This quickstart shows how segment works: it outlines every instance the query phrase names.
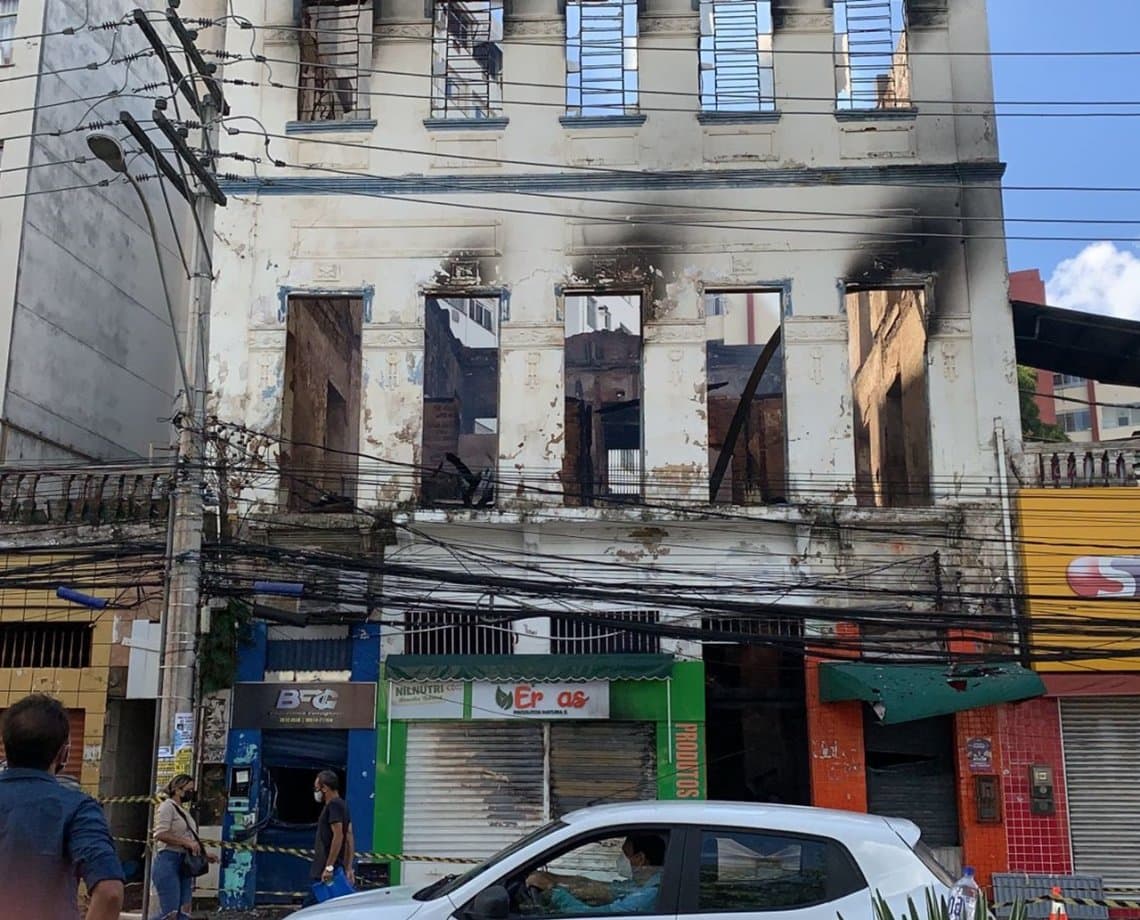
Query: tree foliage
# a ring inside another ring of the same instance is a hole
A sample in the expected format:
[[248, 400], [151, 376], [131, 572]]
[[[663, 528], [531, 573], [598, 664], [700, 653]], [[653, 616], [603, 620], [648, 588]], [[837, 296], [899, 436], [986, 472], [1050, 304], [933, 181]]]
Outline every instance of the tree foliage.
[[1037, 380], [1037, 372], [1033, 368], [1018, 366], [1018, 381], [1022, 435], [1024, 439], [1039, 441], [1068, 441], [1069, 439], [1061, 427], [1055, 424], [1047, 424], [1040, 418], [1040, 411], [1035, 399]]

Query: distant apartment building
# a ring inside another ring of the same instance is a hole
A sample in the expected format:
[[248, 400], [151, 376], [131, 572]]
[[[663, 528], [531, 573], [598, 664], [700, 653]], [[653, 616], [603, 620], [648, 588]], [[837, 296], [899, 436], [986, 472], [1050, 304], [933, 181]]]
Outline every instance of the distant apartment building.
[[[1073, 442], [1085, 442], [1111, 440], [1136, 437], [1140, 431], [1140, 388], [1103, 383], [1082, 377], [1037, 370], [1036, 399], [1043, 423], [1058, 425]], [[1045, 286], [1038, 269], [1010, 273], [1010, 296], [1012, 300], [1046, 304]]]

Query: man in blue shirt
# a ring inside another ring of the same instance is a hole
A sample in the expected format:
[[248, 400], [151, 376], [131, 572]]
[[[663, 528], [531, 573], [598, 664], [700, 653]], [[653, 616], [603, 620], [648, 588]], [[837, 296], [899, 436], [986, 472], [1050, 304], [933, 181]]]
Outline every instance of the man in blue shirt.
[[85, 882], [90, 900], [85, 920], [119, 920], [124, 895], [122, 871], [107, 822], [99, 805], [89, 795], [56, 780], [70, 757], [68, 713], [61, 703], [45, 695], [34, 694], [19, 701], [5, 712], [2, 735], [8, 766], [0, 775], [0, 899], [4, 915], [32, 920], [79, 920], [77, 901], [78, 878]]
[[527, 880], [528, 885], [547, 893], [551, 907], [560, 914], [605, 913], [653, 913], [660, 893], [662, 869], [666, 850], [666, 840], [660, 835], [652, 833], [631, 834], [623, 843], [619, 872], [623, 879], [608, 883], [576, 876], [563, 876], [543, 871], [532, 873]]

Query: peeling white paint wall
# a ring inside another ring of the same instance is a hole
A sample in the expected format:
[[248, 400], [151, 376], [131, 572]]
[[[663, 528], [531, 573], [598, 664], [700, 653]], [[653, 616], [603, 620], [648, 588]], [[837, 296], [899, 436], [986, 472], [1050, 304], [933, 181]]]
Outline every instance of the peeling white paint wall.
[[[775, 41], [778, 122], [701, 125], [696, 118], [698, 20], [688, 0], [649, 0], [641, 21], [640, 80], [644, 125], [562, 127], [564, 61], [556, 0], [536, 0], [505, 24], [506, 125], [503, 129], [429, 131], [430, 23], [419, 0], [384, 3], [375, 31], [372, 130], [311, 133], [270, 140], [271, 155], [303, 169], [260, 167], [261, 175], [343, 183], [321, 194], [236, 194], [218, 218], [218, 278], [212, 325], [211, 384], [218, 417], [279, 435], [285, 326], [278, 314], [280, 291], [374, 289], [371, 318], [364, 326], [362, 433], [362, 507], [412, 501], [422, 426], [423, 297], [460, 256], [478, 261], [480, 288], [509, 292], [509, 316], [501, 328], [499, 508], [558, 505], [564, 441], [561, 291], [593, 286], [618, 262], [625, 284], [645, 294], [643, 428], [647, 500], [703, 504], [708, 487], [704, 290], [779, 286], [787, 290], [785, 342], [787, 453], [793, 503], [852, 507], [855, 465], [843, 282], [902, 280], [933, 285], [928, 355], [935, 518], [996, 483], [992, 423], [1001, 417], [1009, 433], [1019, 431], [999, 184], [972, 189], [870, 173], [868, 167], [996, 163], [991, 74], [976, 58], [924, 52], [987, 50], [985, 3], [926, 0], [911, 39], [916, 118], [835, 119], [830, 4], [823, 0], [785, 3]], [[587, 191], [569, 184], [564, 194], [456, 193], [446, 183], [477, 176], [595, 175], [597, 168], [630, 171], [694, 170], [724, 176], [720, 187]], [[230, 90], [234, 110], [257, 115], [273, 136], [295, 116], [295, 91], [267, 86], [261, 65], [231, 64], [226, 75], [260, 82]], [[263, 31], [229, 30], [229, 50], [289, 60], [298, 55], [290, 0], [266, 0]], [[850, 170], [827, 184], [768, 184], [751, 171], [809, 169]], [[369, 181], [393, 175], [439, 183], [413, 194], [367, 195]], [[264, 138], [255, 131], [226, 139], [232, 150], [264, 157]], [[294, 65], [274, 63], [274, 75], [283, 85], [296, 82]], [[272, 504], [276, 490], [263, 485], [245, 496]]]

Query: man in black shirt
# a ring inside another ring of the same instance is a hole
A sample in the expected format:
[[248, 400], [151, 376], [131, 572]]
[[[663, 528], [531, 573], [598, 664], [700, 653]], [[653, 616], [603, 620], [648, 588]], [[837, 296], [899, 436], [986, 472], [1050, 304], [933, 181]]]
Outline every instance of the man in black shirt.
[[324, 804], [318, 823], [315, 844], [315, 854], [310, 871], [310, 876], [313, 880], [330, 881], [336, 868], [342, 868], [350, 884], [355, 884], [353, 868], [354, 846], [350, 814], [347, 804], [340, 794], [340, 779], [334, 771], [324, 770], [317, 775], [314, 785], [314, 797], [317, 802]]

